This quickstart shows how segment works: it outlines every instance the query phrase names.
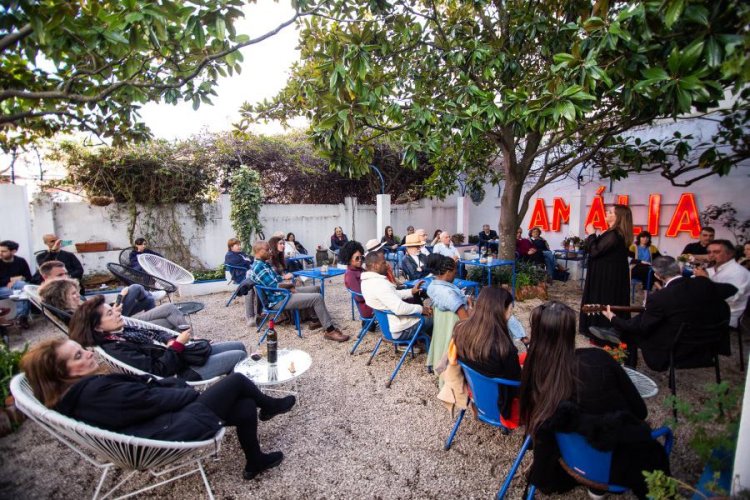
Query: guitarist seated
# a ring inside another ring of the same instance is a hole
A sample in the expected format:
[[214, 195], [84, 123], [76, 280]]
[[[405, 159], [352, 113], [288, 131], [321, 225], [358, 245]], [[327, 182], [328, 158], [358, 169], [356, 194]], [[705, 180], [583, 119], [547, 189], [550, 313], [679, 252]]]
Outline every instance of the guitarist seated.
[[[635, 368], [637, 360], [637, 349], [641, 348], [646, 365], [654, 371], [663, 371], [669, 368], [669, 351], [682, 323], [688, 323], [692, 325], [713, 325], [729, 319], [729, 309], [725, 299], [736, 293], [736, 288], [731, 285], [713, 282], [707, 278], [702, 277], [688, 278], [682, 277], [679, 266], [673, 257], [657, 257], [652, 264], [655, 277], [665, 284], [662, 289], [648, 295], [644, 309], [642, 313], [630, 319], [623, 319], [614, 315], [609, 305], [602, 312], [612, 323], [612, 329], [589, 327], [593, 334], [605, 341], [616, 343], [625, 342], [630, 349], [626, 365]], [[695, 367], [710, 364], [709, 354], [706, 350], [677, 346], [675, 363], [679, 367]], [[729, 354], [729, 340], [727, 331], [726, 338], [722, 340], [722, 354]]]

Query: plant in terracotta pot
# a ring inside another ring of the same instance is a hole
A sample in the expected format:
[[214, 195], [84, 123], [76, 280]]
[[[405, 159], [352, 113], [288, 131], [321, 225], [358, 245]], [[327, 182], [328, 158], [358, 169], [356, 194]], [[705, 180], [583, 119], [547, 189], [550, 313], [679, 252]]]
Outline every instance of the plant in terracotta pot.
[[25, 418], [23, 414], [16, 409], [15, 405], [15, 401], [10, 391], [10, 382], [13, 376], [20, 372], [20, 360], [29, 348], [27, 343], [22, 351], [14, 351], [9, 349], [4, 345], [0, 345], [0, 395], [4, 403], [3, 408], [0, 408], [0, 435], [6, 435], [21, 424]]

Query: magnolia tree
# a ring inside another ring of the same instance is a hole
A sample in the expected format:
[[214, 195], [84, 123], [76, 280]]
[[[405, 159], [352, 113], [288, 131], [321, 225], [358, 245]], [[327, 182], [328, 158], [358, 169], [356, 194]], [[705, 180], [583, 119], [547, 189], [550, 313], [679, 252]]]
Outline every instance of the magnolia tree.
[[[310, 134], [336, 170], [352, 176], [367, 175], [375, 139], [394, 135], [406, 148], [402, 164], [413, 169], [420, 154], [427, 154], [433, 167], [431, 193], [442, 197], [453, 192], [458, 175], [464, 171], [470, 182], [503, 181], [499, 219], [502, 256], [513, 257], [516, 230], [538, 189], [594, 161], [604, 176], [622, 177], [633, 171], [652, 169], [657, 159], [662, 173], [689, 180], [707, 174], [723, 174], [747, 156], [748, 91], [742, 89], [750, 74], [748, 26], [750, 9], [745, 2], [684, 0], [610, 2], [502, 0], [422, 0], [400, 1], [340, 0], [326, 3], [324, 15], [302, 21], [301, 58], [286, 88], [272, 100], [256, 107], [243, 105], [244, 120], [285, 119], [302, 114], [311, 120]], [[642, 144], [632, 132], [659, 119], [673, 119], [693, 113], [722, 123], [713, 139], [697, 146], [684, 137], [671, 137]], [[672, 156], [683, 162], [675, 167]]]
[[252, 2], [246, 0], [166, 1], [156, 2], [145, 0], [47, 1], [13, 0], [0, 6], [0, 147], [7, 152], [58, 132], [83, 131], [110, 138], [116, 143], [148, 136], [148, 130], [139, 120], [138, 110], [142, 104], [151, 101], [174, 103], [189, 101], [197, 109], [201, 103], [210, 103], [218, 78], [241, 72], [242, 56], [238, 49], [263, 41], [298, 19], [315, 11], [315, 6], [306, 0], [294, 0], [296, 11], [291, 18], [256, 38], [237, 32], [235, 22], [243, 16], [242, 7]]

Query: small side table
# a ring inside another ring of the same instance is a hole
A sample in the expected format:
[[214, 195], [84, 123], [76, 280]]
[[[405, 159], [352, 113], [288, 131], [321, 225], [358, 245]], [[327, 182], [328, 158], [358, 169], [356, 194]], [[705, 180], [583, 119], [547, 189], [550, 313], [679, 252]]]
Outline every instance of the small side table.
[[188, 317], [188, 321], [192, 329], [192, 324], [191, 315], [195, 314], [201, 311], [205, 308], [205, 304], [201, 302], [191, 301], [184, 302], [176, 303], [174, 305], [185, 315]]
[[[234, 372], [243, 374], [251, 380], [258, 386], [270, 392], [276, 392], [286, 394], [292, 394], [298, 397], [299, 392], [297, 386], [297, 382], [300, 376], [306, 372], [312, 365], [312, 359], [308, 353], [299, 349], [280, 349], [277, 353], [277, 363], [269, 364], [266, 356], [256, 361], [249, 357], [239, 362], [234, 368]], [[293, 384], [293, 390], [285, 390], [274, 387], [289, 382]]]

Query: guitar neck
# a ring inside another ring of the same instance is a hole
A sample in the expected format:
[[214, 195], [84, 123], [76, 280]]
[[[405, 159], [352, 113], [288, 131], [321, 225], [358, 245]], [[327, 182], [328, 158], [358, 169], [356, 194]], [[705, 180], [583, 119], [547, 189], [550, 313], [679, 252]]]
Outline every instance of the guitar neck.
[[613, 312], [642, 312], [646, 309], [645, 308], [641, 306], [610, 306], [610, 310]]

